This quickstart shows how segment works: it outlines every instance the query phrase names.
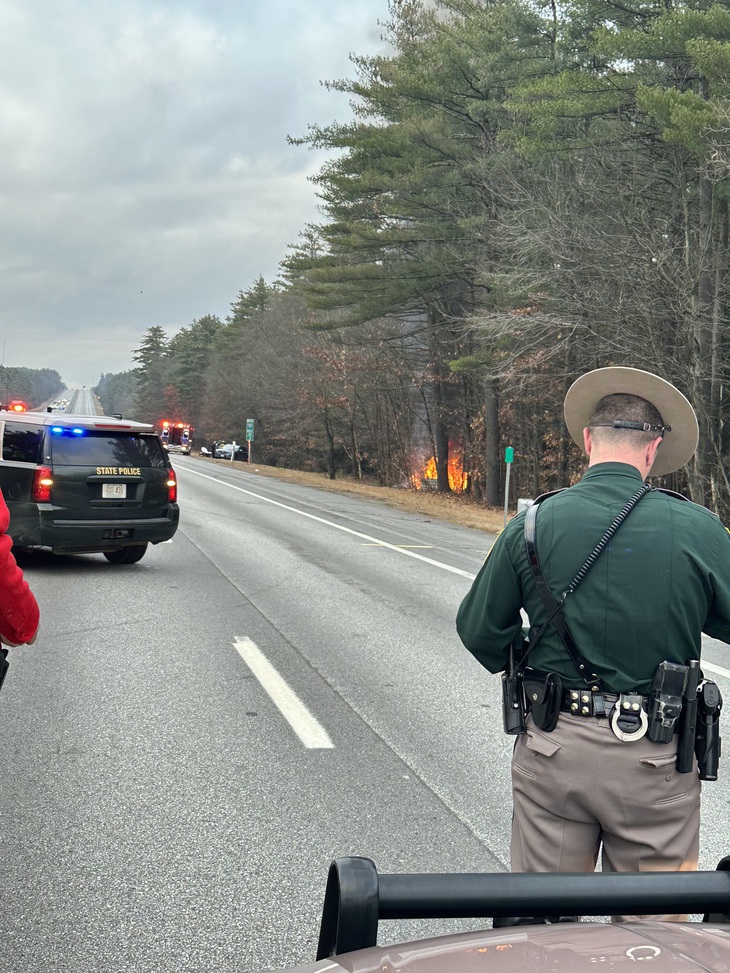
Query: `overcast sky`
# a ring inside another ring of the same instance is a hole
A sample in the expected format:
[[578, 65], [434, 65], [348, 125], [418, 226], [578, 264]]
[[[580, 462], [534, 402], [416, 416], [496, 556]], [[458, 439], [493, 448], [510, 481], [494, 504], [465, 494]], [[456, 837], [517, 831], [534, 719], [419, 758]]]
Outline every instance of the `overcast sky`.
[[306, 178], [320, 168], [325, 156], [287, 144], [286, 135], [304, 135], [308, 124], [347, 120], [350, 115], [346, 96], [325, 91], [320, 81], [355, 75], [347, 56], [384, 51], [379, 22], [387, 19], [387, 0], [4, 0], [0, 7], [0, 286], [0, 332], [5, 365], [56, 368], [68, 386], [95, 385], [101, 374], [133, 368], [132, 354], [147, 328], [156, 324], [171, 334], [209, 312], [224, 319], [239, 291], [247, 289], [261, 273], [268, 282], [277, 278], [279, 264], [306, 224], [317, 219], [315, 188]]

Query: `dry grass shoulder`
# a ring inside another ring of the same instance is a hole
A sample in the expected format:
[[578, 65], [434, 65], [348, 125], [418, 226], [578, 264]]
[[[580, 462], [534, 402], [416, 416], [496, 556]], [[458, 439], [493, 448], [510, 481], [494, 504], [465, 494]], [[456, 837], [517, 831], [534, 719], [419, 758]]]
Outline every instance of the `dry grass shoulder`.
[[409, 513], [423, 515], [488, 533], [497, 534], [503, 527], [504, 513], [502, 509], [486, 507], [470, 498], [453, 495], [446, 495], [410, 489], [389, 488], [343, 476], [331, 481], [326, 475], [246, 463], [207, 459], [208, 462], [230, 466], [260, 475], [331, 491], [350, 494], [381, 502], [389, 506]]

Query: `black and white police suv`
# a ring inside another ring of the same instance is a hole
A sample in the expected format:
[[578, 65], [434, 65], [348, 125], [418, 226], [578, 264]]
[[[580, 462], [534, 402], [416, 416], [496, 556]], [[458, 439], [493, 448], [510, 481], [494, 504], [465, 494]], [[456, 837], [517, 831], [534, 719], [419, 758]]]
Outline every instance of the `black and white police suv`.
[[76, 416], [65, 414], [0, 411], [0, 488], [10, 511], [10, 533], [16, 549], [48, 549], [57, 554], [100, 552], [112, 563], [131, 564], [141, 560], [149, 545], [172, 539], [179, 522], [176, 477], [154, 426], [107, 416]]

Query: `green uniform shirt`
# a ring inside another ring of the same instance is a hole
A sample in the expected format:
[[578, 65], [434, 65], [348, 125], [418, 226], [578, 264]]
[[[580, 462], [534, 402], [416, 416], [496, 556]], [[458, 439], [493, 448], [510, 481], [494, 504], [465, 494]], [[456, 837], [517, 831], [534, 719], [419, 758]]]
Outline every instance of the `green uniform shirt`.
[[[730, 643], [730, 536], [715, 514], [693, 503], [655, 491], [640, 500], [561, 611], [576, 644], [611, 692], [648, 692], [655, 669], [662, 660], [683, 664], [690, 658], [700, 658], [701, 632]], [[518, 514], [498, 537], [457, 614], [457, 630], [465, 646], [490, 672], [499, 672], [507, 666], [509, 646], [524, 624], [520, 611], [524, 607], [532, 625], [541, 625], [547, 616], [528, 565], [524, 540], [524, 515]], [[558, 601], [611, 522], [642, 483], [638, 469], [623, 463], [601, 463], [589, 468], [580, 483], [540, 503], [536, 524], [536, 545], [545, 580]], [[554, 626], [549, 625], [541, 641], [528, 656], [528, 665], [560, 674], [566, 686], [584, 686]]]

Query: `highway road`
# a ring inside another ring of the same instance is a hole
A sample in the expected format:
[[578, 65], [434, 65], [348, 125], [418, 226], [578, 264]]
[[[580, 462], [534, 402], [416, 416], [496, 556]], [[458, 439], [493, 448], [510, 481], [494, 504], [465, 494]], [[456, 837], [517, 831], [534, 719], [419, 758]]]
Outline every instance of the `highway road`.
[[[327, 866], [335, 856], [355, 854], [370, 856], [382, 871], [502, 870], [507, 868], [510, 811], [509, 742], [501, 730], [498, 678], [487, 675], [462, 648], [454, 629], [455, 612], [492, 540], [487, 535], [345, 496], [298, 486], [205, 460], [176, 456], [182, 514], [175, 540], [153, 548], [138, 565], [112, 566], [100, 555], [59, 558], [37, 555], [21, 562], [42, 607], [42, 632], [35, 646], [14, 651], [0, 702], [0, 839], [2, 850], [0, 968], [10, 972], [262, 970], [314, 958]], [[724, 825], [730, 793], [730, 774], [704, 787], [703, 867], [712, 868], [729, 849]], [[382, 924], [381, 942], [469, 925], [468, 923]], [[725, 645], [707, 641], [705, 661], [730, 699], [730, 662]]]
[[100, 411], [97, 405], [98, 400], [94, 394], [88, 389], [84, 388], [82, 389], [73, 389], [66, 393], [68, 400], [68, 404], [66, 411], [70, 414], [82, 416], [96, 416]]

